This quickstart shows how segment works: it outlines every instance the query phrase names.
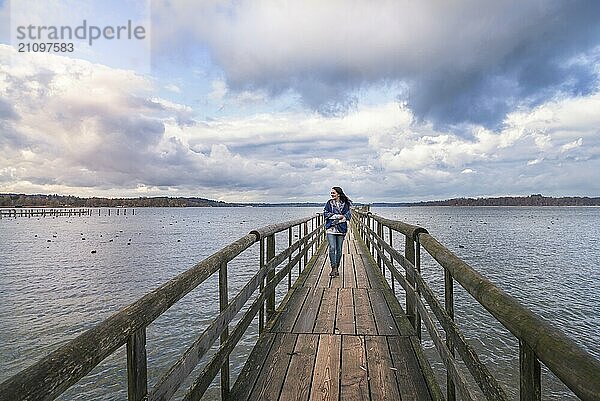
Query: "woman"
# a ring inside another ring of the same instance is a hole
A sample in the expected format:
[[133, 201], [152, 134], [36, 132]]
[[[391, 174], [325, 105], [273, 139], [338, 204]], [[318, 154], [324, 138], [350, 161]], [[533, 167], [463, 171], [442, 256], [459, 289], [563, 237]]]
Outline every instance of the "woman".
[[341, 187], [333, 187], [331, 191], [331, 198], [326, 204], [324, 208], [325, 227], [329, 246], [329, 255], [331, 267], [330, 277], [334, 277], [339, 276], [339, 266], [341, 259], [343, 242], [348, 229], [348, 222], [351, 218], [350, 205], [351, 207], [351, 201], [344, 193]]

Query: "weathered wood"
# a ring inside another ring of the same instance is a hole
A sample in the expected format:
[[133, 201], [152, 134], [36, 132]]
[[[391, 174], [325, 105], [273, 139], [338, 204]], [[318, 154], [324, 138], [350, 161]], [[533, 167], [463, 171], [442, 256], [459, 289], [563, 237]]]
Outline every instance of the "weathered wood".
[[[350, 252], [349, 252], [343, 256], [343, 270], [341, 274], [339, 282], [340, 282], [340, 286], [345, 287], [357, 287], [354, 268], [353, 258]], [[346, 239], [345, 244], [351, 242]]]
[[354, 288], [353, 291], [354, 302], [356, 317], [356, 333], [360, 335], [370, 334], [371, 335], [377, 334], [377, 330], [371, 306], [371, 302], [368, 294], [368, 290], [364, 288]]
[[520, 377], [520, 401], [541, 401], [541, 371], [540, 364], [534, 352], [522, 339], [519, 343], [519, 355]]
[[390, 354], [386, 337], [382, 336], [365, 336], [366, 356], [368, 366], [369, 384], [371, 399], [378, 400], [400, 400], [400, 395], [394, 372], [394, 368]]
[[416, 277], [417, 285], [421, 290], [423, 297], [438, 320], [444, 329], [447, 335], [451, 336], [458, 352], [468, 369], [488, 400], [508, 400], [507, 395], [487, 368], [479, 359], [476, 353], [459, 329], [455, 322], [451, 319], [445, 309], [437, 299], [431, 288], [427, 285], [421, 276], [417, 273]]
[[[273, 290], [267, 294], [266, 303], [266, 319], [267, 321], [271, 319], [275, 311], [275, 287]], [[267, 263], [274, 259], [275, 255], [275, 236], [276, 235], [272, 234], [266, 237], [266, 259]], [[271, 266], [267, 274], [267, 281], [273, 280], [275, 276], [275, 266]]]
[[433, 321], [429, 315], [428, 315], [422, 302], [417, 302], [417, 308], [419, 308], [422, 315], [423, 321], [438, 352], [461, 397], [464, 401], [477, 399], [469, 387], [466, 379], [456, 364], [454, 359], [446, 347], [441, 335], [435, 326]]
[[299, 334], [295, 345], [279, 399], [281, 401], [305, 401], [309, 399], [311, 387], [311, 382], [310, 378], [313, 372], [319, 337], [317, 334]]
[[312, 288], [310, 291], [300, 312], [292, 331], [295, 333], [312, 333], [323, 295], [323, 288]]
[[337, 305], [337, 293], [338, 289], [333, 289], [325, 288], [323, 291], [323, 295], [321, 303], [314, 327], [314, 333], [326, 333], [330, 334], [334, 333], [334, 329]]
[[340, 288], [338, 291], [338, 298], [336, 314], [336, 319], [334, 333], [339, 334], [356, 334], [354, 311], [354, 305], [352, 293], [352, 288]]
[[192, 371], [199, 361], [206, 353], [220, 334], [242, 308], [266, 275], [267, 267], [263, 266], [243, 288], [227, 307], [203, 332], [199, 338], [191, 345], [181, 357], [158, 382], [152, 390], [149, 396], [149, 400], [162, 400], [169, 399], [177, 390], [186, 378]]
[[369, 391], [366, 356], [365, 351], [364, 336], [344, 335], [342, 339], [340, 393], [340, 399], [345, 401], [364, 400], [369, 400]]
[[[454, 320], [454, 304], [453, 279], [448, 269], [444, 269], [444, 282], [445, 286], [444, 297], [445, 301], [444, 305], [446, 313], [451, 320]], [[450, 373], [447, 373], [447, 401], [456, 401], [456, 390]], [[451, 357], [454, 357], [454, 352], [453, 339], [449, 332], [446, 332], [446, 346]]]
[[382, 291], [376, 289], [372, 289], [368, 291], [374, 313], [377, 330], [379, 335], [398, 335], [399, 332], [391, 313], [384, 295]]
[[[183, 399], [189, 401], [199, 399], [204, 393], [218, 372], [224, 361], [231, 352], [250, 324], [260, 308], [267, 292], [262, 292], [255, 300], [251, 306], [244, 314], [241, 319], [237, 324], [225, 343], [219, 349], [219, 350], [210, 360], [201, 372], [199, 376], [194, 382], [187, 392]], [[270, 290], [269, 285], [265, 289], [266, 291]]]
[[[227, 263], [222, 263], [219, 272], [219, 304], [221, 313], [227, 309], [228, 305], [228, 293], [227, 270]], [[221, 399], [227, 401], [230, 387], [229, 366], [229, 357], [227, 356], [221, 368], [220, 376], [221, 388]], [[229, 327], [227, 323], [221, 332], [220, 341], [221, 346], [227, 341], [229, 333]]]
[[405, 337], [387, 337], [387, 339], [393, 364], [396, 370], [394, 371], [400, 394], [402, 401], [427, 401], [432, 399], [423, 375], [417, 375], [413, 372], [420, 372], [422, 369], [413, 351], [412, 343], [409, 338]]
[[[327, 262], [326, 250], [319, 259], [318, 258], [319, 263], [317, 263], [310, 269], [306, 279], [304, 282], [304, 285], [310, 287], [316, 287], [324, 270], [324, 266], [328, 263]], [[328, 246], [325, 244], [322, 245], [326, 248]]]
[[285, 306], [278, 311], [278, 317], [273, 323], [272, 327], [269, 327], [269, 331], [276, 332], [291, 332], [295, 324], [306, 298], [310, 291], [310, 288], [306, 287], [298, 287], [293, 293], [290, 298], [289, 302], [286, 302]]
[[352, 255], [352, 260], [354, 265], [354, 269], [356, 277], [356, 282], [357, 288], [371, 288], [369, 281], [362, 258], [357, 252]]
[[340, 364], [341, 336], [337, 335], [326, 334], [319, 336], [319, 341], [316, 359], [313, 372], [311, 391], [309, 399], [317, 401], [338, 401], [340, 389]]
[[429, 234], [419, 234], [420, 243], [427, 251], [441, 266], [450, 271], [454, 279], [504, 326], [519, 339], [529, 344], [540, 361], [546, 366], [582, 400], [595, 400], [600, 392], [600, 362], [558, 329], [536, 314], [522, 306], [516, 299], [503, 291], [443, 246]]
[[147, 367], [146, 344], [146, 331], [144, 327], [130, 336], [127, 342], [127, 365], [128, 387], [128, 401], [138, 401], [143, 400], [147, 393]]
[[253, 388], [276, 337], [276, 333], [264, 332], [259, 338], [230, 392], [230, 399], [237, 401], [244, 401], [248, 400]]
[[278, 333], [275, 341], [265, 361], [264, 367], [254, 387], [250, 397], [251, 400], [274, 400], [278, 399], [284, 380], [286, 371], [289, 364], [296, 341], [298, 335], [287, 333]]

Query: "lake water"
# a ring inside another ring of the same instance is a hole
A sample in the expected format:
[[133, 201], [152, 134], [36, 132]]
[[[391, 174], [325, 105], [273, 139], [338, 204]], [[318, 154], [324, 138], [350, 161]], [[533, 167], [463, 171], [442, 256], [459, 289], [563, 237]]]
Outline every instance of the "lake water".
[[[0, 219], [0, 381], [4, 380], [76, 336], [254, 228], [317, 213], [321, 208], [194, 208], [172, 209], [136, 209], [136, 215], [107, 216], [105, 211], [85, 217]], [[374, 213], [423, 226], [443, 244], [521, 302], [568, 333], [570, 337], [596, 357], [600, 357], [600, 249], [597, 245], [600, 235], [600, 208], [510, 207], [496, 208], [415, 207], [411, 208], [373, 208]], [[150, 387], [158, 380], [218, 313], [218, 292], [215, 275], [185, 297], [150, 326], [147, 333]], [[512, 398], [517, 398], [518, 374], [518, 349], [515, 339], [463, 291], [456, 289], [456, 313], [459, 326]], [[59, 398], [67, 400], [111, 400], [126, 399], [125, 353], [123, 348], [106, 360], [78, 384]], [[259, 261], [255, 244], [228, 266], [231, 298], [256, 271]], [[231, 356], [232, 380], [237, 376], [257, 336], [257, 325], [255, 321]], [[543, 378], [543, 400], [575, 399], [555, 377], [545, 371]], [[423, 255], [423, 274], [440, 295], [443, 275], [432, 259]], [[206, 399], [219, 399], [218, 384], [206, 393]], [[434, 356], [431, 340], [423, 336], [428, 355]], [[278, 299], [282, 298], [286, 288], [285, 284], [278, 288]], [[287, 233], [278, 243], [278, 249], [287, 243]]]

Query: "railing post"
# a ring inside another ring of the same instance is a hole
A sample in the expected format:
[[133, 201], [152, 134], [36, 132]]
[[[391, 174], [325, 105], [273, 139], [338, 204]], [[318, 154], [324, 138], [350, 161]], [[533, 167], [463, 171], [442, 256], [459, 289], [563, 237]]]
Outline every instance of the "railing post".
[[[454, 320], [454, 307], [453, 284], [453, 279], [451, 274], [445, 267], [444, 271], [445, 293], [445, 309], [451, 319]], [[456, 401], [456, 391], [454, 383], [450, 375], [447, 372], [447, 401]], [[449, 351], [452, 356], [454, 356], [454, 348], [452, 339], [446, 331], [446, 344]]]
[[[395, 288], [395, 279], [391, 271], [390, 270], [391, 280], [391, 286], [392, 292], [394, 293], [394, 297], [396, 295]], [[393, 247], [393, 240], [392, 231], [391, 227], [388, 227], [389, 239], [389, 244], [392, 249]], [[390, 262], [393, 266], [394, 263], [394, 259], [390, 252]]]
[[[421, 271], [420, 243], [418, 235], [415, 240], [415, 269], [420, 275]], [[416, 306], [415, 311], [415, 329], [419, 342], [421, 339], [421, 320], [419, 310]], [[415, 289], [416, 293], [415, 296], [417, 302], [421, 302], [420, 288], [415, 279]]]
[[[377, 264], [379, 268], [382, 272], [385, 278], [385, 269], [383, 268], [381, 255], [380, 252], [377, 252]], [[377, 235], [381, 238], [383, 239], [383, 226], [381, 222], [377, 222]], [[383, 248], [381, 248], [380, 251], [383, 252]]]
[[[416, 306], [415, 297], [416, 295], [414, 291], [407, 291], [406, 296], [406, 308], [407, 316], [414, 329], [416, 327], [415, 318], [416, 310]], [[404, 255], [407, 260], [414, 266], [415, 262], [415, 258], [414, 243], [413, 239], [409, 236], [405, 234], [405, 246]], [[406, 269], [406, 280], [414, 289], [416, 285], [412, 269]]]
[[[291, 247], [292, 243], [292, 227], [289, 227], [288, 230], [288, 247]], [[292, 275], [292, 269], [290, 268], [288, 276], [288, 292], [291, 287]], [[292, 257], [291, 254], [288, 258], [288, 265], [291, 261]]]
[[128, 388], [128, 401], [141, 401], [147, 396], [147, 369], [146, 340], [146, 328], [144, 327], [131, 334], [127, 341], [127, 366]]
[[[220, 266], [219, 273], [219, 294], [220, 312], [222, 312], [228, 307], [228, 293], [227, 270], [227, 263], [223, 262]], [[229, 367], [229, 356], [227, 356], [224, 361], [221, 367], [220, 382], [221, 380], [221, 400], [227, 400], [229, 397], [230, 382]], [[228, 325], [224, 328], [220, 338], [220, 344], [223, 345], [227, 340], [229, 336], [229, 329]]]
[[541, 401], [541, 374], [540, 363], [534, 352], [523, 340], [519, 340], [520, 381], [520, 401]]
[[[302, 259], [300, 258], [297, 263], [298, 263], [298, 274], [300, 275], [302, 271]], [[301, 225], [298, 225], [298, 241], [300, 241], [302, 236], [301, 233]], [[297, 255], [301, 253], [301, 249], [299, 248], [297, 252], [298, 252]]]
[[[265, 321], [264, 306], [264, 300], [260, 306], [259, 313], [259, 333], [263, 333]], [[260, 247], [260, 257], [259, 255], [260, 260], [259, 265], [260, 263], [260, 270], [262, 270], [265, 265], [265, 253], [264, 240], [265, 239], [261, 238], [259, 243]], [[260, 292], [262, 293], [264, 291], [264, 287], [265, 277], [260, 282]]]
[[[268, 295], [267, 293], [266, 310], [266, 318], [268, 322], [273, 316], [275, 312], [275, 288], [275, 286]], [[275, 256], [275, 234], [272, 234], [267, 237], [266, 263], [269, 263]], [[267, 273], [267, 283], [271, 281], [275, 278], [275, 267], [273, 266]]]
[[[304, 266], [306, 267], [308, 260], [308, 255], [307, 242], [305, 242], [304, 245]], [[304, 228], [304, 235], [303, 239], [304, 241], [308, 241], [308, 226], [307, 222], [304, 222], [303, 226]]]

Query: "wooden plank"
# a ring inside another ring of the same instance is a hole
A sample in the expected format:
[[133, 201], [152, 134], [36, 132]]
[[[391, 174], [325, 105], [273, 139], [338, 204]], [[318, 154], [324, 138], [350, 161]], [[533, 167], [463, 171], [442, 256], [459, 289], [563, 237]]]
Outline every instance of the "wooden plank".
[[369, 288], [371, 287], [362, 259], [357, 252], [352, 255], [354, 267], [355, 276], [357, 285], [357, 288]]
[[371, 302], [368, 294], [368, 290], [364, 288], [354, 288], [353, 291], [354, 303], [356, 318], [356, 333], [360, 335], [363, 334], [369, 334], [373, 335], [377, 334], [377, 330], [371, 306]]
[[279, 311], [279, 314], [269, 331], [274, 332], [291, 332], [294, 325], [306, 298], [311, 289], [307, 287], [298, 287], [291, 296], [289, 300], [284, 306], [283, 310]]
[[361, 252], [359, 257], [361, 258], [367, 275], [372, 288], [381, 288], [382, 286], [380, 280], [377, 276], [377, 272], [374, 270], [378, 268], [370, 255], [367, 255]]
[[310, 269], [308, 273], [307, 277], [303, 284], [305, 286], [311, 287], [315, 287], [319, 279], [322, 272], [324, 266], [327, 260], [327, 246], [323, 246], [322, 253], [318, 258], [314, 265]]
[[399, 400], [401, 399], [395, 375], [395, 368], [393, 365], [386, 337], [382, 336], [365, 336], [366, 355], [368, 367], [370, 395], [372, 400]]
[[369, 400], [369, 390], [365, 349], [364, 338], [361, 336], [343, 335], [342, 338], [341, 363], [340, 394], [340, 399], [345, 401], [364, 400]]
[[354, 310], [354, 303], [352, 293], [352, 289], [348, 288], [340, 288], [338, 291], [338, 299], [336, 311], [336, 319], [334, 333], [337, 334], [356, 334]]
[[274, 400], [278, 399], [283, 383], [287, 369], [289, 365], [292, 353], [296, 343], [297, 335], [288, 333], [278, 333], [274, 343], [266, 359], [259, 377], [249, 398], [251, 400]]
[[279, 399], [281, 401], [308, 401], [311, 388], [311, 378], [315, 361], [319, 337], [317, 334], [299, 334], [290, 362]]
[[344, 264], [343, 275], [340, 276], [343, 278], [343, 287], [352, 287], [356, 288], [357, 287], [354, 269], [353, 255], [349, 253], [349, 254], [344, 255]]
[[336, 335], [326, 334], [319, 336], [319, 341], [316, 359], [313, 373], [310, 400], [319, 401], [338, 401], [340, 389], [340, 364], [341, 336]]
[[402, 401], [427, 401], [432, 400], [429, 392], [419, 364], [412, 348], [411, 342], [408, 337], [387, 337], [387, 339], [393, 364], [396, 369], [395, 375]]
[[324, 288], [322, 299], [315, 322], [313, 333], [326, 333], [333, 334], [334, 330], [337, 305], [337, 289]]
[[380, 335], [399, 335], [399, 333], [383, 293], [381, 289], [371, 289], [367, 291], [371, 301], [371, 305], [373, 310], [378, 333]]
[[259, 338], [250, 355], [232, 388], [229, 395], [231, 400], [236, 400], [243, 401], [248, 400], [249, 396], [260, 373], [263, 365], [272, 346], [277, 334], [265, 332]]
[[323, 288], [314, 288], [309, 293], [302, 308], [294, 326], [292, 332], [297, 333], [312, 333], [323, 296]]

